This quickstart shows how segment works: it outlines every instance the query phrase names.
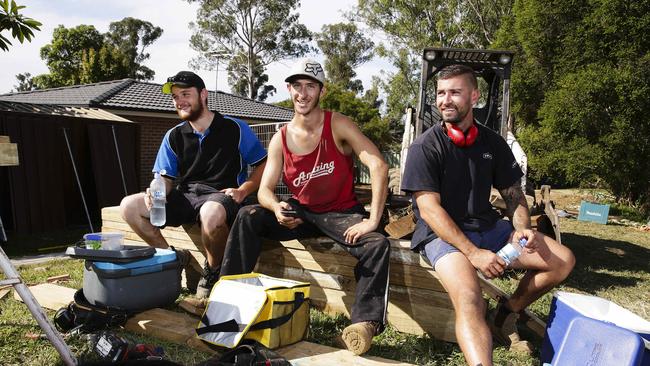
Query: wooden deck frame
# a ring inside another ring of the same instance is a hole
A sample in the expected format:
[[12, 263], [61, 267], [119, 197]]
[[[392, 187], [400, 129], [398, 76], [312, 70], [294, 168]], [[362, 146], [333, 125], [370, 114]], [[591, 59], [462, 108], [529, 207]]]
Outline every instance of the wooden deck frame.
[[[309, 282], [312, 284], [311, 292], [312, 304], [329, 314], [342, 313], [349, 317], [354, 297], [355, 279], [352, 271], [357, 260], [327, 237], [310, 239], [293, 240], [279, 242], [267, 240], [255, 271], [273, 276]], [[419, 335], [427, 334], [438, 339], [455, 342], [454, 321], [455, 317], [452, 305], [448, 295], [431, 266], [418, 254], [411, 251], [409, 240], [391, 240], [390, 287], [388, 314], [388, 322], [399, 331]], [[171, 245], [190, 250], [193, 255], [192, 266], [199, 271], [204, 260], [200, 232], [196, 225], [174, 228], [166, 228], [161, 232]], [[144, 243], [119, 216], [119, 207], [107, 207], [102, 210], [102, 232], [118, 231], [125, 233], [125, 243], [141, 245]], [[536, 334], [543, 338], [546, 324], [526, 310], [526, 326]], [[481, 278], [481, 287], [488, 297], [497, 299], [508, 296], [487, 280]]]

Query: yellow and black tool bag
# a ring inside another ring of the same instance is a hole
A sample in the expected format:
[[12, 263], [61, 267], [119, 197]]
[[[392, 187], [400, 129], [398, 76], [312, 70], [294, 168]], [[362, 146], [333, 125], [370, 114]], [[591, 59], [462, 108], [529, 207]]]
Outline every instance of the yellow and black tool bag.
[[203, 340], [216, 345], [231, 348], [236, 347], [242, 339], [254, 340], [271, 349], [295, 343], [303, 339], [307, 332], [309, 324], [309, 306], [310, 284], [286, 279], [272, 277], [256, 273], [249, 273], [240, 275], [222, 276], [214, 286], [210, 295], [208, 304], [196, 330], [197, 335]]

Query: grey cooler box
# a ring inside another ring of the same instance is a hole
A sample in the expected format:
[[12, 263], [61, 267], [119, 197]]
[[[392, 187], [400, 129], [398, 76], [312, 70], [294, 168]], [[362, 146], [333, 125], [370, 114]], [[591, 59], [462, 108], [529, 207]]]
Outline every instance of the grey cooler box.
[[174, 302], [180, 293], [181, 285], [181, 273], [182, 267], [174, 251], [166, 249], [156, 249], [156, 253], [152, 257], [125, 263], [103, 262], [86, 260], [84, 265], [83, 290], [85, 297], [91, 304], [122, 308], [126, 310], [137, 311], [166, 306]]

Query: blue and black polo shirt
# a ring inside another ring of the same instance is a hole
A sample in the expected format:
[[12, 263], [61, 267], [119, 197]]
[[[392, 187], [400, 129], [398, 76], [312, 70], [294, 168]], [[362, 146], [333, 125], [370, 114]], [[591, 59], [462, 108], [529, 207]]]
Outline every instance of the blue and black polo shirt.
[[247, 180], [247, 167], [260, 165], [267, 157], [266, 151], [253, 131], [244, 121], [230, 117], [224, 116], [216, 111], [214, 118], [209, 128], [202, 133], [195, 131], [189, 122], [184, 121], [168, 131], [165, 135], [158, 152], [154, 166], [153, 172], [166, 170], [166, 176], [174, 179], [176, 183], [182, 191], [188, 184], [197, 183], [208, 185], [219, 190], [227, 188], [238, 187]]

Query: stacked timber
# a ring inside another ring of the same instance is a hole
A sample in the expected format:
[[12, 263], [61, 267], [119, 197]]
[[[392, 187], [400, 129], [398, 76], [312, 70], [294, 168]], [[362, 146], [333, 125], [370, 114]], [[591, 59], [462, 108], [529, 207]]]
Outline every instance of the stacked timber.
[[[327, 237], [284, 241], [266, 241], [255, 271], [272, 276], [297, 280], [311, 283], [311, 300], [313, 305], [329, 314], [342, 313], [349, 317], [351, 306], [354, 302], [356, 282], [354, 276], [354, 267], [357, 263], [356, 259]], [[391, 249], [388, 318], [388, 322], [399, 331], [419, 335], [426, 333], [438, 339], [455, 342], [454, 325], [455, 315], [448, 295], [431, 266], [420, 255], [410, 251], [410, 241], [390, 239]], [[161, 232], [171, 246], [190, 250], [193, 255], [193, 266], [199, 270], [204, 260], [200, 231], [197, 225], [165, 229]], [[119, 231], [125, 233], [125, 244], [144, 244], [141, 240], [120, 217], [118, 207], [107, 207], [102, 209], [103, 231]], [[487, 280], [481, 279], [481, 286], [485, 294], [491, 298], [496, 299], [508, 296]], [[527, 311], [526, 324], [534, 333], [543, 336], [546, 325]]]
[[18, 166], [19, 162], [17, 144], [15, 143], [11, 143], [9, 136], [0, 136], [0, 166]]

